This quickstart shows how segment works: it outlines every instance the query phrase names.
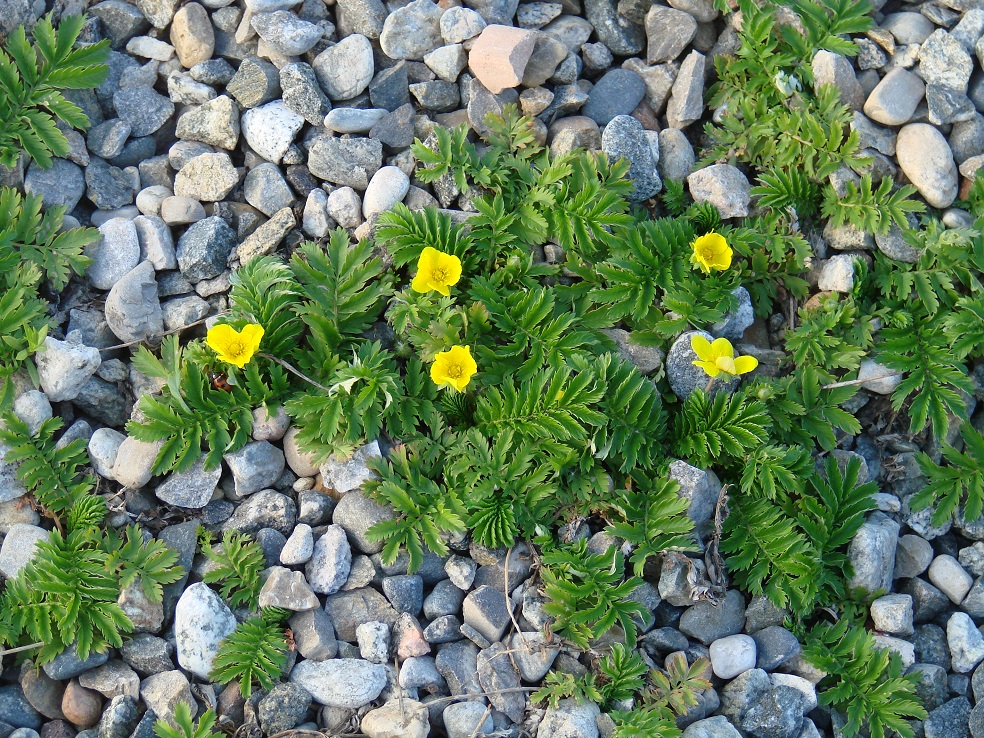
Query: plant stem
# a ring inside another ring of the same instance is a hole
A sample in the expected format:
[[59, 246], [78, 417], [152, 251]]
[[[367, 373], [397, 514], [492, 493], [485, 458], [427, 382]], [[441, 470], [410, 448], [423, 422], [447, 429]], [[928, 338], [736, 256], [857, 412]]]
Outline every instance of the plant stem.
[[287, 362], [271, 355], [262, 353], [257, 355], [272, 361], [280, 365], [303, 380], [320, 389], [326, 392], [330, 392], [329, 389], [301, 372]]
[[4, 657], [4, 656], [35, 649], [44, 646], [45, 642], [37, 642], [35, 643], [5, 650], [0, 650], [0, 658]]

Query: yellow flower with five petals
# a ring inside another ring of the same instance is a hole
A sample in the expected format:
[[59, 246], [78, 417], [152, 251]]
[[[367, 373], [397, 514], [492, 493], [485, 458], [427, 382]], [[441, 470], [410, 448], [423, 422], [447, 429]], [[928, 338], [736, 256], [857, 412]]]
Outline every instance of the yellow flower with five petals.
[[463, 391], [477, 371], [477, 364], [471, 355], [469, 346], [454, 345], [447, 351], [437, 353], [430, 370], [431, 379], [439, 386], [449, 386], [459, 391]]
[[699, 334], [692, 337], [691, 342], [691, 347], [698, 357], [697, 361], [691, 362], [696, 366], [701, 367], [709, 377], [714, 378], [723, 373], [728, 378], [748, 373], [757, 368], [758, 360], [753, 356], [743, 356], [735, 357], [734, 349], [729, 341], [723, 338], [718, 338], [711, 342]]
[[732, 260], [732, 250], [723, 236], [715, 232], [710, 232], [695, 239], [692, 244], [693, 253], [691, 257], [691, 263], [700, 268], [705, 274], [709, 274], [712, 270], [723, 271], [730, 267]]
[[249, 362], [258, 350], [264, 331], [262, 326], [252, 323], [244, 326], [242, 331], [237, 331], [229, 324], [218, 324], [208, 330], [206, 338], [206, 344], [215, 351], [220, 360], [241, 368]]
[[461, 259], [453, 255], [444, 253], [430, 246], [423, 248], [417, 264], [417, 275], [412, 279], [411, 288], [417, 292], [424, 293], [434, 290], [446, 297], [450, 295], [449, 288], [458, 282], [462, 273]]

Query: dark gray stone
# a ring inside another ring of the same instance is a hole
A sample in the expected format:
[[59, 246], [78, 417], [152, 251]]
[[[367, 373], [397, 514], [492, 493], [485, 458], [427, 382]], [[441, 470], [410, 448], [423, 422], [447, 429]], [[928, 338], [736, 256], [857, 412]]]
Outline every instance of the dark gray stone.
[[121, 651], [122, 660], [129, 665], [141, 675], [146, 676], [176, 669], [172, 658], [173, 652], [173, 646], [162, 638], [150, 634], [140, 633], [125, 641]]
[[932, 711], [944, 704], [948, 695], [947, 673], [944, 668], [935, 664], [916, 663], [909, 668], [907, 673], [916, 675], [918, 679], [915, 689], [916, 695], [923, 706], [928, 711]]
[[633, 56], [639, 54], [646, 45], [646, 34], [642, 26], [626, 19], [617, 12], [615, 0], [585, 0], [584, 7], [585, 16], [594, 28], [599, 40], [607, 46], [613, 54], [620, 56]]
[[134, 192], [130, 178], [120, 169], [96, 157], [92, 157], [89, 164], [85, 169], [86, 195], [99, 210], [114, 210], [134, 203]]
[[463, 637], [460, 630], [461, 626], [460, 620], [454, 615], [445, 615], [436, 618], [424, 629], [423, 634], [428, 643], [435, 644], [440, 644], [458, 641]]
[[190, 282], [195, 283], [216, 277], [225, 270], [228, 257], [232, 249], [238, 243], [236, 233], [221, 217], [213, 216], [193, 223], [179, 239], [176, 250], [178, 265], [183, 276]]
[[706, 645], [719, 638], [740, 633], [743, 627], [745, 618], [745, 606], [743, 596], [736, 590], [730, 590], [716, 606], [707, 601], [700, 602], [688, 608], [681, 616], [679, 626], [680, 631]]
[[454, 615], [459, 613], [465, 595], [464, 591], [456, 586], [449, 578], [436, 584], [431, 592], [423, 602], [423, 611], [426, 618], [432, 620], [447, 615]]
[[382, 165], [382, 144], [378, 141], [367, 139], [344, 139], [323, 137], [317, 139], [309, 149], [308, 167], [312, 175], [337, 185], [346, 185], [358, 190], [365, 190], [371, 177]]
[[276, 686], [260, 700], [258, 708], [258, 715], [261, 727], [267, 735], [273, 735], [293, 728], [302, 722], [312, 701], [311, 695], [301, 686], [288, 682]]
[[423, 108], [436, 112], [446, 112], [456, 109], [460, 103], [460, 96], [457, 84], [441, 80], [433, 80], [408, 85], [410, 92]]
[[272, 490], [267, 489], [250, 496], [238, 507], [236, 511], [222, 526], [223, 530], [229, 530], [247, 533], [255, 533], [262, 528], [273, 528], [286, 536], [292, 532], [296, 522], [296, 505], [291, 498]]
[[757, 647], [757, 667], [770, 672], [801, 653], [802, 648], [795, 635], [784, 627], [774, 625], [759, 630], [752, 635]]
[[637, 119], [627, 115], [618, 115], [607, 123], [602, 136], [602, 148], [612, 161], [624, 157], [630, 161], [629, 175], [635, 186], [627, 198], [633, 202], [641, 202], [657, 194], [662, 188], [662, 184], [648, 139], [642, 125]]
[[410, 103], [409, 80], [406, 64], [403, 60], [395, 65], [379, 72], [371, 82], [368, 88], [370, 99], [374, 107], [395, 111], [402, 106]]
[[924, 723], [925, 738], [965, 738], [969, 735], [968, 724], [971, 714], [971, 708], [969, 700], [965, 697], [958, 697], [950, 700], [941, 706], [930, 712]]
[[605, 126], [617, 116], [628, 115], [639, 105], [646, 93], [645, 83], [637, 73], [627, 69], [613, 69], [605, 74], [596, 84], [589, 93], [588, 100], [582, 109], [582, 114], [593, 119], [601, 126]]
[[408, 103], [401, 106], [383, 118], [373, 126], [369, 133], [370, 138], [374, 139], [393, 149], [403, 149], [411, 145], [414, 139], [414, 129], [413, 124], [414, 110], [413, 105]]
[[142, 13], [133, 5], [122, 0], [106, 0], [91, 7], [88, 12], [102, 21], [102, 25], [106, 35], [110, 40], [114, 49], [118, 49], [124, 46], [128, 40], [141, 33], [149, 27], [149, 23]]
[[282, 67], [279, 72], [283, 103], [290, 109], [302, 117], [309, 123], [315, 126], [323, 126], [325, 117], [331, 109], [331, 103], [320, 87], [313, 69], [310, 65], [302, 62], [293, 62]]
[[50, 661], [43, 665], [44, 672], [52, 679], [57, 680], [70, 679], [90, 669], [105, 664], [109, 657], [108, 651], [101, 653], [91, 652], [85, 660], [79, 658], [74, 642], [70, 647]]
[[9, 685], [0, 688], [0, 723], [5, 723], [16, 728], [24, 728], [37, 729], [41, 726], [42, 715], [33, 708], [24, 695], [23, 691], [19, 685]]
[[367, 540], [366, 533], [372, 526], [378, 523], [395, 519], [395, 514], [391, 508], [380, 505], [357, 491], [351, 491], [344, 495], [337, 505], [332, 518], [333, 522], [343, 528], [353, 546], [363, 553], [372, 554], [380, 552], [383, 546], [383, 542], [371, 542]]
[[129, 124], [115, 117], [91, 128], [86, 137], [86, 143], [90, 152], [105, 159], [109, 159], [120, 154], [130, 134], [130, 128]]
[[98, 738], [128, 738], [140, 722], [140, 714], [137, 702], [133, 697], [126, 695], [115, 696], [103, 713], [98, 725]]
[[741, 728], [757, 738], [793, 738], [798, 735], [802, 724], [804, 697], [800, 691], [790, 687], [780, 686], [775, 689], [765, 692], [750, 706], [741, 721]]
[[526, 701], [526, 695], [516, 689], [521, 686], [521, 674], [510, 656], [507, 647], [501, 643], [496, 643], [490, 647], [482, 650], [477, 657], [478, 677], [480, 685], [489, 695], [488, 699], [494, 707], [504, 713], [514, 722], [521, 723], [524, 714]]
[[946, 634], [940, 626], [933, 624], [926, 624], [916, 628], [915, 633], [911, 640], [913, 644], [917, 661], [921, 663], [937, 665], [946, 670], [951, 669], [951, 659]]
[[224, 59], [220, 58], [215, 58], [200, 62], [189, 70], [189, 74], [194, 80], [213, 87], [227, 85], [235, 75], [236, 69]]
[[330, 617], [339, 639], [352, 643], [356, 643], [356, 628], [363, 623], [376, 621], [385, 623], [392, 627], [396, 622], [398, 615], [388, 601], [376, 590], [370, 587], [364, 587], [352, 590], [344, 591], [328, 596], [325, 606], [325, 611]]
[[976, 114], [976, 110], [972, 101], [964, 94], [958, 90], [940, 85], [928, 85], [926, 89], [926, 97], [929, 119], [934, 125], [942, 125], [971, 120]]
[[85, 177], [81, 168], [72, 162], [62, 159], [54, 158], [49, 169], [43, 169], [35, 163], [30, 164], [25, 178], [24, 187], [27, 193], [41, 196], [45, 209], [64, 205], [67, 213], [73, 211], [86, 189]]
[[338, 650], [338, 644], [331, 619], [324, 610], [318, 608], [314, 610], [296, 613], [289, 618], [289, 624], [294, 636], [294, 640], [298, 654], [307, 659], [322, 660], [335, 657]]
[[281, 96], [280, 73], [272, 63], [258, 57], [251, 56], [243, 60], [234, 76], [227, 86], [226, 91], [230, 94], [245, 108], [255, 108]]
[[286, 537], [279, 531], [269, 528], [261, 528], [256, 534], [256, 541], [260, 546], [264, 555], [265, 567], [276, 566], [279, 562], [280, 555], [287, 541]]
[[446, 645], [440, 650], [435, 658], [436, 668], [445, 679], [452, 695], [473, 694], [479, 694], [484, 692], [477, 679], [479, 649], [471, 642], [463, 640]]
[[118, 117], [130, 126], [130, 136], [139, 137], [149, 135], [160, 129], [174, 113], [175, 109], [174, 103], [170, 99], [159, 94], [149, 87], [123, 87], [115, 93], [113, 99]]
[[916, 624], [929, 622], [949, 608], [951, 604], [948, 598], [936, 587], [920, 578], [913, 578], [906, 580], [902, 580], [901, 585], [897, 589], [899, 593], [911, 595], [913, 602], [913, 619]]
[[408, 613], [415, 616], [420, 614], [423, 603], [423, 581], [419, 575], [398, 575], [383, 578], [382, 583], [383, 592], [396, 611]]

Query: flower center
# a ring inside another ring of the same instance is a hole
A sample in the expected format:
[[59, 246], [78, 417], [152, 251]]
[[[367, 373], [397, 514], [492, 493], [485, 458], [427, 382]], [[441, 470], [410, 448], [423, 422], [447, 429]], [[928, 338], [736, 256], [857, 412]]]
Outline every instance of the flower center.
[[713, 248], [707, 245], [703, 245], [698, 248], [698, 255], [701, 260], [708, 262], [714, 260], [714, 253]]
[[463, 372], [462, 367], [456, 364], [448, 365], [447, 374], [450, 378], [455, 379], [460, 378]]
[[448, 281], [447, 270], [444, 268], [438, 267], [433, 270], [432, 275], [433, 281], [442, 283]]
[[239, 357], [245, 352], [245, 344], [240, 340], [233, 340], [228, 344], [227, 353], [231, 356]]

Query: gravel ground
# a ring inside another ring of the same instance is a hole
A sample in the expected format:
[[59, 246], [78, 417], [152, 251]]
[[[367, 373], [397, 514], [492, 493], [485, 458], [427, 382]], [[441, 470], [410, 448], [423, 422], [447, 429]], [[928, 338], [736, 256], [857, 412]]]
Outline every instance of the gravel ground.
[[[60, 414], [70, 437], [86, 437], [93, 467], [116, 496], [115, 524], [138, 518], [179, 553], [186, 574], [156, 606], [127, 591], [120, 594], [137, 632], [122, 648], [81, 662], [69, 652], [35, 672], [4, 659], [0, 690], [0, 738], [149, 738], [154, 715], [170, 715], [180, 699], [256, 725], [267, 735], [294, 728], [397, 738], [482, 735], [596, 738], [611, 729], [591, 703], [543, 711], [501, 685], [537, 685], [549, 668], [583, 674], [588, 657], [541, 637], [546, 621], [526, 546], [496, 552], [463, 545], [446, 559], [428, 553], [421, 571], [408, 576], [405, 559], [386, 567], [365, 530], [393, 514], [359, 492], [380, 445], [371, 442], [348, 461], [314, 465], [298, 450], [286, 417], [258, 411], [251, 444], [224, 459], [223, 469], [151, 477], [157, 447], [124, 435], [136, 398], [157, 388], [131, 366], [121, 343], [155, 339], [226, 309], [230, 275], [241, 260], [323, 237], [336, 226], [370, 236], [376, 216], [392, 206], [459, 208], [457, 193], [417, 182], [409, 145], [442, 124], [481, 127], [485, 115], [513, 102], [536, 120], [536, 135], [558, 153], [582, 146], [630, 158], [637, 202], [659, 193], [664, 179], [686, 179], [694, 198], [714, 203], [726, 218], [748, 215], [749, 181], [725, 163], [693, 173], [714, 57], [737, 49], [736, 33], [707, 0], [530, 2], [495, 0], [389, 2], [378, 0], [201, 0], [104, 0], [90, 7], [85, 40], [112, 39], [109, 79], [96, 90], [71, 95], [94, 123], [86, 134], [70, 133], [71, 153], [45, 172], [34, 165], [0, 175], [0, 180], [69, 207], [69, 225], [97, 225], [104, 239], [89, 250], [93, 266], [62, 296], [40, 365], [43, 390], [21, 392], [16, 412], [29, 422]], [[984, 520], [936, 529], [905, 503], [923, 485], [912, 442], [874, 430], [892, 380], [866, 382], [855, 410], [868, 432], [843, 440], [835, 454], [861, 457], [867, 478], [879, 482], [878, 508], [849, 547], [857, 587], [882, 594], [871, 605], [871, 622], [881, 641], [920, 674], [926, 738], [984, 738], [984, 633]], [[823, 51], [813, 63], [817, 81], [834, 82], [855, 111], [853, 126], [877, 168], [912, 183], [949, 226], [965, 224], [966, 213], [947, 209], [984, 161], [984, 9], [976, 2], [945, 0], [884, 8], [853, 60]], [[829, 712], [817, 707], [816, 672], [800, 658], [801, 645], [769, 602], [732, 589], [717, 607], [696, 600], [685, 557], [670, 557], [637, 595], [650, 608], [639, 646], [654, 665], [676, 652], [711, 658], [714, 685], [685, 718], [687, 738], [807, 738], [839, 734]], [[255, 533], [270, 568], [260, 601], [289, 607], [296, 646], [285, 682], [245, 704], [236, 687], [218, 689], [206, 681], [218, 641], [241, 618], [200, 580], [205, 561], [195, 551], [197, 525]], [[45, 532], [0, 448], [0, 576], [12, 577]], [[826, 233], [811, 278], [823, 290], [850, 292], [856, 241]], [[753, 322], [749, 304], [735, 314], [730, 334], [763, 350], [778, 348], [783, 317]], [[670, 469], [687, 494], [714, 507], [721, 485], [712, 474], [678, 461]], [[0, 33], [35, 16], [43, 2], [0, 0]], [[689, 337], [665, 359], [673, 389], [686, 392]], [[901, 260], [912, 259], [896, 233], [860, 244]], [[85, 0], [57, 0], [57, 12], [85, 10]], [[647, 372], [659, 370], [663, 357], [632, 357]], [[486, 695], [455, 703], [447, 695]], [[572, 535], [591, 537], [586, 524]]]

